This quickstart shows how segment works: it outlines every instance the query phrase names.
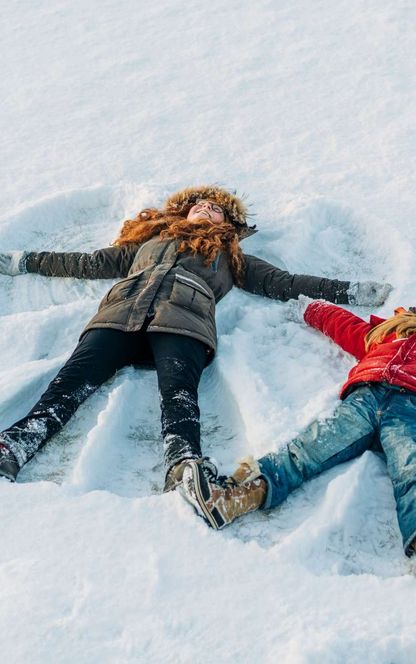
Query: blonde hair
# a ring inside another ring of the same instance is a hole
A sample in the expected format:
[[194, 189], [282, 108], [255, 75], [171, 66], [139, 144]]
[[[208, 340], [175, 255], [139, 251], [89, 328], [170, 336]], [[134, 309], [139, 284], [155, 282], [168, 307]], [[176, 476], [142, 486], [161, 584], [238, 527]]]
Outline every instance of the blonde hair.
[[190, 251], [193, 255], [200, 254], [205, 258], [205, 264], [208, 265], [213, 262], [222, 250], [226, 253], [235, 285], [242, 285], [245, 265], [243, 254], [240, 247], [238, 234], [234, 225], [228, 221], [226, 212], [224, 222], [214, 223], [208, 220], [202, 220], [197, 224], [188, 221], [186, 215], [190, 207], [180, 214], [154, 209], [146, 209], [140, 212], [134, 219], [125, 221], [119, 235], [113, 244], [119, 246], [135, 243], [140, 244], [158, 235], [162, 239], [176, 239], [178, 243], [178, 253]]
[[385, 337], [395, 331], [397, 338], [407, 338], [416, 332], [416, 314], [406, 310], [406, 312], [398, 314], [386, 320], [373, 328], [365, 337], [365, 350], [368, 351], [371, 345], [382, 343]]

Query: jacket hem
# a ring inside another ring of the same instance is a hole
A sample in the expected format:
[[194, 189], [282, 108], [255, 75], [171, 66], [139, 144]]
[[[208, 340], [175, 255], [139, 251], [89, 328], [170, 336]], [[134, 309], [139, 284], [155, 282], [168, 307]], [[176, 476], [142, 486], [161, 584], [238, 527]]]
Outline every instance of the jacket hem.
[[144, 322], [133, 329], [126, 329], [126, 326], [123, 324], [98, 322], [96, 323], [92, 323], [88, 325], [82, 332], [79, 338], [80, 341], [84, 335], [89, 331], [93, 329], [98, 329], [102, 328], [113, 329], [125, 332], [137, 332], [141, 330], [144, 326]]
[[343, 400], [347, 397], [353, 392], [357, 389], [364, 386], [379, 385], [387, 385], [393, 388], [399, 389], [403, 389], [411, 393], [416, 393], [416, 386], [413, 388], [400, 382], [396, 383], [391, 382], [383, 380], [373, 380], [363, 378], [354, 382], [347, 383], [342, 389], [340, 393], [340, 399]]

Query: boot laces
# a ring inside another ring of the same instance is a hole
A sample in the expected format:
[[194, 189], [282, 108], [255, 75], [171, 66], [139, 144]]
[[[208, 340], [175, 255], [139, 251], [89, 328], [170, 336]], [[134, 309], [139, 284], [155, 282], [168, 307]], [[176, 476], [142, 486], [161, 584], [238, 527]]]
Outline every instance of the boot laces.
[[238, 483], [234, 479], [229, 477], [226, 475], [218, 475], [217, 463], [216, 460], [210, 457], [203, 457], [200, 462], [201, 469], [207, 482], [221, 488], [226, 488], [230, 486], [238, 486]]
[[209, 457], [203, 457], [201, 460], [201, 469], [206, 479], [210, 483], [216, 483], [218, 479], [218, 473], [216, 464], [215, 460]]

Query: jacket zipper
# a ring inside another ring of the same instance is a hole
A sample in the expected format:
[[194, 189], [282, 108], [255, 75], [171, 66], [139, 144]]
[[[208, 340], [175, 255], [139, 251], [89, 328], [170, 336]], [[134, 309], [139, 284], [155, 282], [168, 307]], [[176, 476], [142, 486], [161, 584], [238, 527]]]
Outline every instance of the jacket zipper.
[[202, 291], [204, 293], [209, 297], [211, 297], [211, 295], [200, 283], [196, 281], [191, 278], [185, 277], [186, 276], [176, 274], [175, 277], [177, 280], [186, 284], [190, 284], [194, 286], [198, 290]]

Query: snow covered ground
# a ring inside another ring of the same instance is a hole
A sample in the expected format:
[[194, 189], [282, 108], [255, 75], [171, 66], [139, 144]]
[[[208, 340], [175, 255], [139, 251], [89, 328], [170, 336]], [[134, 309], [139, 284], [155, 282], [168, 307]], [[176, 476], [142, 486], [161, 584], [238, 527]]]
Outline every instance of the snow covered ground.
[[[115, 238], [122, 219], [185, 185], [216, 182], [246, 194], [261, 232], [244, 242], [245, 250], [275, 262], [284, 261], [291, 271], [349, 278], [389, 280], [396, 288], [379, 313], [389, 315], [395, 305], [415, 305], [416, 173], [415, 3], [411, 0], [292, 0], [211, 0], [154, 0], [12, 0], [1, 5], [0, 77], [0, 250], [23, 249], [94, 250]], [[382, 459], [370, 453], [305, 485], [277, 511], [252, 514], [219, 533], [211, 532], [177, 494], [160, 495], [163, 476], [155, 373], [126, 368], [88, 400], [64, 430], [21, 473], [16, 486], [0, 480], [0, 650], [4, 664], [249, 663], [318, 664], [407, 664], [416, 660], [416, 565], [403, 556], [390, 482]], [[203, 447], [228, 472], [242, 453], [260, 454], [286, 442], [314, 418], [331, 413], [352, 359], [316, 332], [289, 320], [288, 305], [234, 291], [218, 307], [219, 354], [201, 384]], [[51, 279], [28, 274], [14, 279], [0, 277], [0, 428], [7, 426], [27, 411], [69, 354], [109, 283]]]

